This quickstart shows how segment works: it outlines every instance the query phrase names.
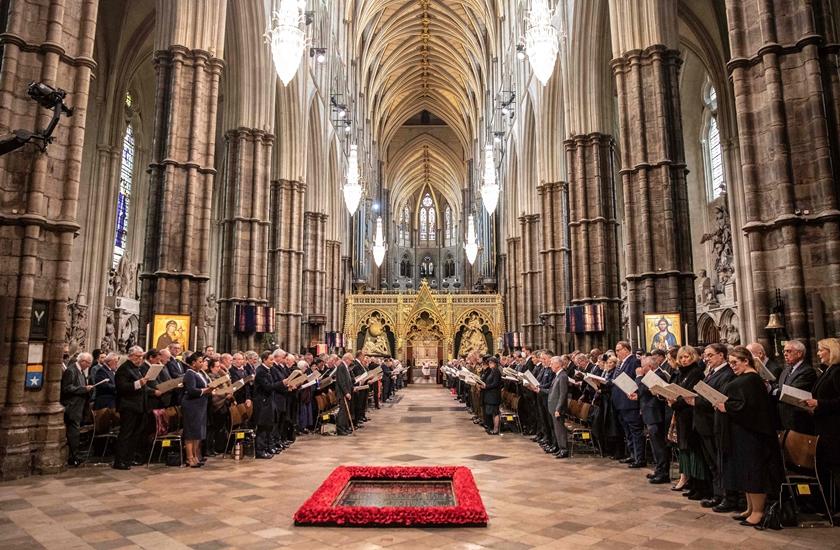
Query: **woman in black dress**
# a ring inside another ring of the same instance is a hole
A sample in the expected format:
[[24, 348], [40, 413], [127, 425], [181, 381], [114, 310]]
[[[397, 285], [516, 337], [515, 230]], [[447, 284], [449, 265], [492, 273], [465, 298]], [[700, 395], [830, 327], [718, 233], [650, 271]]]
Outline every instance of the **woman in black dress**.
[[[481, 374], [481, 379], [484, 384], [482, 388], [482, 400], [484, 408], [484, 412], [486, 431], [491, 435], [499, 435], [500, 425], [500, 411], [502, 379], [499, 364], [499, 360], [495, 357], [490, 357], [487, 361], [487, 366]], [[490, 429], [491, 421], [493, 427]]]
[[208, 414], [208, 402], [211, 391], [204, 376], [200, 372], [205, 368], [205, 358], [201, 352], [195, 352], [188, 357], [187, 362], [189, 368], [183, 378], [184, 394], [182, 399], [183, 431], [182, 435], [185, 445], [186, 459], [189, 466], [195, 468], [202, 466], [200, 455], [200, 442], [206, 438]]
[[[683, 398], [679, 397], [675, 400], [669, 400], [668, 404], [673, 409], [677, 436], [678, 459], [681, 476], [680, 481], [672, 488], [677, 491], [690, 490], [686, 494], [690, 500], [700, 500], [711, 496], [710, 473], [703, 457], [701, 438], [693, 428], [693, 408], [685, 402]], [[682, 388], [692, 391], [695, 385], [704, 378], [703, 368], [699, 362], [699, 357], [695, 349], [689, 345], [678, 349], [677, 356], [678, 369], [674, 382]]]
[[[830, 495], [832, 490], [840, 497], [840, 341], [836, 338], [828, 338], [819, 341], [817, 354], [824, 369], [812, 390], [812, 398], [805, 403], [814, 417], [815, 432], [819, 437], [817, 448], [817, 458], [818, 474], [826, 494]], [[832, 472], [834, 477], [835, 487], [829, 487]]]
[[726, 490], [745, 492], [747, 501], [747, 511], [733, 517], [741, 520], [741, 525], [757, 527], [762, 523], [767, 493], [777, 492], [781, 478], [781, 456], [777, 436], [772, 422], [770, 398], [764, 381], [757, 372], [756, 361], [749, 350], [743, 346], [737, 346], [729, 353], [728, 360], [736, 376], [725, 387], [726, 402], [717, 404], [716, 408], [720, 413], [720, 444], [719, 455], [721, 459], [722, 483]]

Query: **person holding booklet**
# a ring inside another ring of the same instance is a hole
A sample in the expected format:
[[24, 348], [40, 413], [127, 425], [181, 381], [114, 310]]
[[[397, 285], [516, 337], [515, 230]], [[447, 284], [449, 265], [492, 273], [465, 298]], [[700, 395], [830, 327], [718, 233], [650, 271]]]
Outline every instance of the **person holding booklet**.
[[718, 402], [715, 407], [720, 414], [718, 425], [720, 433], [721, 483], [726, 490], [746, 493], [747, 509], [732, 517], [745, 526], [760, 527], [764, 514], [766, 494], [777, 494], [784, 473], [782, 468], [780, 449], [770, 410], [771, 404], [764, 381], [758, 373], [758, 366], [750, 351], [745, 346], [736, 346], [729, 354], [729, 363], [736, 376], [723, 389], [727, 400]]
[[[680, 481], [672, 488], [676, 491], [682, 491], [691, 500], [701, 500], [711, 497], [711, 475], [703, 454], [701, 436], [693, 429], [694, 419], [694, 410], [681, 395], [675, 399], [668, 401], [669, 406], [673, 409], [676, 429], [679, 469], [681, 474]], [[691, 391], [699, 380], [703, 380], [704, 376], [703, 368], [699, 361], [699, 357], [695, 349], [690, 346], [684, 346], [677, 351], [678, 372], [676, 377], [678, 386]]]
[[186, 460], [190, 467], [197, 468], [203, 465], [205, 461], [200, 455], [200, 442], [205, 439], [207, 434], [208, 402], [212, 390], [209, 386], [204, 376], [200, 373], [205, 367], [205, 358], [202, 352], [195, 352], [186, 359], [189, 369], [184, 375], [184, 393], [182, 402], [183, 426], [182, 436], [184, 441]]

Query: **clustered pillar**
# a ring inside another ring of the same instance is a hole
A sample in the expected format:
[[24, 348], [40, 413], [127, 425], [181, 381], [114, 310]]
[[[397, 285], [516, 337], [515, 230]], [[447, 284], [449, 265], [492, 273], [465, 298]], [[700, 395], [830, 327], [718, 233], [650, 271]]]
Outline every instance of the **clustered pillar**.
[[[216, 172], [214, 165], [216, 125], [219, 83], [223, 62], [208, 51], [174, 45], [165, 50], [156, 51], [154, 58], [157, 81], [154, 127], [155, 140], [150, 168], [150, 193], [141, 299], [141, 322], [150, 323], [156, 314], [178, 314], [191, 315], [191, 327], [204, 327], [207, 289], [209, 280], [209, 251], [212, 197]], [[198, 329], [196, 342], [190, 335], [189, 346], [192, 350], [201, 349], [204, 344], [204, 333]]]
[[[629, 49], [611, 62], [616, 85], [622, 148], [620, 175], [623, 189], [626, 273], [631, 334], [643, 333], [643, 314], [659, 312], [681, 312], [683, 323], [688, 324], [687, 342], [695, 342], [696, 308], [693, 284], [692, 260], [684, 151], [681, 122], [679, 87], [679, 69], [682, 63], [679, 52], [662, 44], [654, 44], [643, 49]], [[656, 21], [662, 26], [668, 21]]]
[[[80, 228], [77, 217], [81, 166], [91, 74], [95, 66], [93, 59], [98, 0], [36, 0], [10, 3], [0, 79], [0, 134], [7, 135], [18, 129], [33, 131], [46, 127], [52, 114], [27, 97], [27, 83], [35, 81], [68, 91], [64, 102], [75, 110], [72, 117], [62, 119], [53, 136], [55, 140], [44, 154], [34, 143], [0, 157], [0, 177], [3, 183], [3, 199], [0, 203], [0, 246], [5, 262], [0, 268], [0, 451], [0, 478], [5, 479], [58, 471], [63, 465], [64, 426], [59, 398], [69, 293], [69, 277], [73, 239]], [[43, 365], [43, 386], [38, 390], [25, 390], [28, 362]], [[34, 302], [39, 303], [46, 330], [40, 338], [31, 338]]]
[[276, 325], [276, 333], [282, 339], [277, 343], [286, 350], [295, 351], [300, 347], [302, 316], [303, 230], [304, 197], [306, 186], [303, 182], [281, 179], [272, 181], [271, 198], [270, 275], [271, 303], [275, 305]]
[[584, 135], [576, 135], [565, 141], [566, 159], [569, 178], [569, 227], [572, 253], [571, 262], [571, 304], [577, 306], [593, 304], [601, 304], [604, 310], [604, 332], [575, 333], [575, 348], [589, 350], [596, 346], [606, 349], [620, 339], [620, 306], [616, 208], [614, 195], [613, 142], [612, 137], [598, 132]]
[[226, 133], [226, 174], [222, 235], [221, 273], [219, 291], [221, 328], [219, 345], [224, 349], [254, 349], [258, 347], [255, 334], [241, 334], [233, 331], [236, 305], [268, 305], [268, 254], [270, 215], [270, 172], [272, 150], [274, 139], [272, 135], [257, 129], [240, 128]]
[[310, 332], [306, 336], [306, 346], [310, 341], [319, 342], [323, 341], [323, 329], [326, 322], [326, 314], [324, 296], [326, 291], [325, 287], [326, 271], [326, 226], [327, 216], [321, 213], [313, 212], [304, 212], [303, 292], [304, 320], [310, 328]]
[[[840, 208], [838, 204], [838, 160], [840, 153], [840, 80], [837, 73], [837, 11], [831, 12], [830, 1], [796, 2], [777, 0], [726, 0], [732, 59], [727, 63], [735, 91], [746, 212], [743, 230], [747, 235], [757, 328], [764, 327], [775, 304], [776, 289], [781, 290], [787, 336], [804, 339], [836, 334], [840, 326]], [[772, 342], [770, 334], [763, 335], [765, 344]]]
[[541, 200], [542, 242], [542, 255], [544, 299], [544, 305], [540, 315], [545, 335], [545, 347], [558, 354], [567, 348], [565, 333], [565, 309], [568, 304], [568, 297], [566, 292], [568, 277], [567, 272], [569, 249], [566, 225], [566, 203], [567, 185], [565, 181], [544, 183], [537, 189]]

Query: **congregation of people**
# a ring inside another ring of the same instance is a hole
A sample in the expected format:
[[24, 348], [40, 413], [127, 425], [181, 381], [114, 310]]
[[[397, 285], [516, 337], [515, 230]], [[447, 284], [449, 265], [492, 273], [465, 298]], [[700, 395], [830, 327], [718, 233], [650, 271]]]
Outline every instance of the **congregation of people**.
[[[60, 400], [65, 409], [64, 415], [69, 466], [78, 466], [94, 452], [95, 435], [104, 431], [113, 435], [113, 468], [123, 470], [150, 462], [157, 443], [175, 434], [184, 447], [175, 449], [178, 464], [199, 468], [206, 464], [207, 458], [228, 453], [233, 456], [236, 445], [251, 444], [256, 459], [270, 459], [295, 443], [298, 436], [321, 432], [343, 436], [364, 428], [370, 409], [390, 400], [405, 383], [405, 370], [396, 359], [367, 356], [362, 352], [344, 354], [296, 355], [280, 349], [257, 352], [217, 353], [210, 345], [201, 352], [186, 352], [177, 341], [163, 348], [145, 351], [139, 346], [130, 347], [125, 358], [115, 353], [82, 352], [66, 363], [62, 376]], [[246, 441], [230, 440], [235, 429], [250, 437]], [[81, 433], [90, 437], [83, 445]]]
[[[716, 343], [702, 348], [687, 346], [634, 352], [629, 342], [621, 341], [605, 353], [600, 349], [557, 356], [546, 350], [532, 352], [527, 347], [509, 354], [483, 357], [476, 353], [450, 362], [442, 369], [450, 391], [474, 413], [473, 421], [495, 437], [501, 434], [502, 419], [559, 459], [569, 459], [572, 446], [569, 429], [577, 420], [587, 427], [581, 443], [632, 469], [646, 471], [647, 482], [656, 485], [672, 484], [670, 489], [716, 513], [729, 514], [743, 526], [765, 528], [765, 513], [779, 496], [785, 473], [780, 441], [789, 434], [804, 434], [818, 441], [816, 452], [817, 473], [829, 501], [836, 504], [840, 477], [840, 339], [830, 338], [817, 342], [817, 361], [812, 364], [806, 359], [806, 346], [796, 339], [785, 342], [781, 362], [769, 358], [760, 343], [734, 347]], [[790, 387], [812, 394], [800, 402], [779, 399]], [[701, 382], [724, 396], [714, 404], [698, 393]], [[659, 386], [670, 384], [679, 393], [650, 390], [651, 379]], [[621, 381], [630, 378], [631, 387]]]

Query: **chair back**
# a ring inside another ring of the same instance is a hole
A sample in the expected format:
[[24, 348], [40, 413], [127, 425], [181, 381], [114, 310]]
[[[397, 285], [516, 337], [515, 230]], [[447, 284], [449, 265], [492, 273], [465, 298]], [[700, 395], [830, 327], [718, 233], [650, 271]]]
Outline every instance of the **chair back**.
[[242, 421], [242, 415], [238, 405], [233, 403], [229, 408], [231, 429], [234, 429], [241, 425]]
[[240, 416], [242, 422], [244, 423], [248, 421], [251, 417], [252, 413], [252, 409], [245, 404], [240, 402], [237, 406]]
[[113, 409], [106, 408], [91, 410], [93, 421], [95, 435], [109, 433], [114, 426], [116, 419]]
[[811, 471], [816, 471], [815, 459], [819, 436], [804, 434], [789, 430], [783, 434], [783, 440], [782, 445], [784, 460], [786, 466], [793, 466]]

